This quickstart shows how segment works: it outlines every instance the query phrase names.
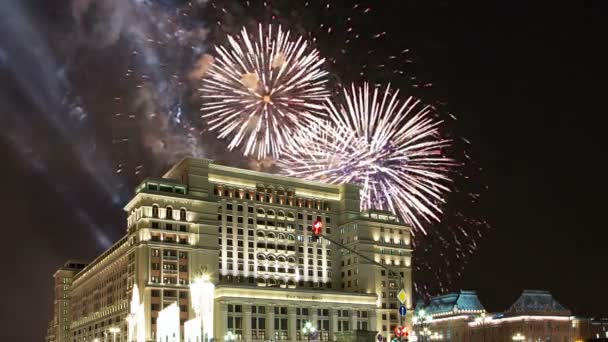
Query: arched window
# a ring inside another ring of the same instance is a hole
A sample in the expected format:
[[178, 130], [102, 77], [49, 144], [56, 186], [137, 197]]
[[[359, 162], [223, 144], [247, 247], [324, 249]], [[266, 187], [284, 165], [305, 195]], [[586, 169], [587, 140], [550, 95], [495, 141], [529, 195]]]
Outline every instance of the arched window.
[[186, 221], [186, 210], [182, 208], [181, 210], [180, 208], [180, 220], [182, 221]]
[[265, 237], [265, 236], [264, 232], [260, 231], [258, 231], [257, 234], [258, 237]]
[[275, 214], [274, 210], [270, 209], [267, 211], [267, 216], [274, 216]]
[[171, 207], [167, 207], [166, 210], [166, 219], [173, 219], [172, 207], [171, 209]]
[[290, 212], [288, 212], [287, 217], [289, 219], [294, 219], [294, 214]]
[[293, 235], [288, 235], [288, 240], [292, 241], [296, 240], [295, 239]]
[[153, 205], [152, 208], [152, 217], [154, 218], [158, 218], [159, 216], [159, 207], [157, 205]]
[[284, 256], [280, 256], [276, 259], [280, 262], [285, 262], [286, 260]]
[[285, 239], [285, 235], [281, 233], [278, 234], [278, 239]]
[[293, 257], [289, 257], [288, 260], [289, 263], [295, 263], [295, 258]]
[[290, 279], [291, 280], [288, 280], [287, 284], [289, 288], [295, 288], [296, 286], [296, 284], [294, 280]]
[[257, 211], [258, 214], [265, 214], [265, 212], [263, 208], [258, 208]]
[[276, 286], [276, 280], [274, 279], [269, 279], [268, 282], [268, 286]]
[[285, 280], [281, 279], [278, 280], [278, 285], [281, 285], [279, 286], [284, 287], [286, 284]]
[[277, 215], [279, 218], [283, 218], [285, 215], [283, 211], [278, 211]]
[[273, 255], [269, 255], [268, 257], [268, 261], [276, 261], [276, 259]]
[[273, 233], [268, 233], [267, 237], [270, 238], [275, 238], [275, 234]]
[[262, 254], [258, 254], [257, 258], [259, 259], [257, 260], [266, 260], [266, 257]]
[[266, 286], [266, 282], [265, 279], [260, 277], [261, 278], [257, 278], [257, 282], [258, 286]]

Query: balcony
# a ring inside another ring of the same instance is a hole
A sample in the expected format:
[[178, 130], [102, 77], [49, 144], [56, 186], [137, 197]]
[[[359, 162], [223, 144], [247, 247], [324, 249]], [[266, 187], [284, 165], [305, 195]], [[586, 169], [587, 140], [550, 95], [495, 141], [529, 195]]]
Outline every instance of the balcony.
[[177, 260], [178, 258], [177, 256], [165, 255], [163, 255], [163, 259], [166, 260]]

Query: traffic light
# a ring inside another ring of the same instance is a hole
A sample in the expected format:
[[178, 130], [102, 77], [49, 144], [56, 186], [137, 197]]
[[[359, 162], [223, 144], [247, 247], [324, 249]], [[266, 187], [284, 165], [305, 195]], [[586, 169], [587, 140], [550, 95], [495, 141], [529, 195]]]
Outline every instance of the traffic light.
[[320, 220], [316, 220], [313, 224], [313, 241], [317, 242], [322, 233], [323, 224]]
[[402, 336], [406, 338], [410, 335], [409, 334], [406, 327], [404, 326], [397, 326], [396, 328], [395, 326], [394, 332], [397, 337], [401, 337]]

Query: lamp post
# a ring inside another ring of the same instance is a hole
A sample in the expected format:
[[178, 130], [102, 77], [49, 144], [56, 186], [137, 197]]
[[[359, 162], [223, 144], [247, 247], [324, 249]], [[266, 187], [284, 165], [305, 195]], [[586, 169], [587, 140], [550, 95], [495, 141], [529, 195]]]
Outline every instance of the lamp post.
[[120, 329], [117, 327], [111, 327], [110, 329], [109, 327], [109, 332], [113, 334], [113, 342], [116, 342], [116, 334], [120, 332]]
[[480, 316], [475, 319], [479, 326], [481, 326], [483, 342], [485, 342], [486, 331], [485, 330], [485, 324], [488, 318], [486, 317], [486, 313], [484, 312], [482, 312]]
[[228, 331], [224, 337], [224, 341], [231, 342], [235, 340], [237, 336], [230, 331]]
[[431, 340], [441, 340], [443, 339], [443, 335], [437, 332], [435, 332], [431, 334], [430, 337]]
[[516, 333], [512, 338], [513, 341], [523, 341], [525, 340], [525, 336], [520, 333]]
[[308, 323], [307, 321], [302, 329], [303, 334], [306, 336], [307, 336], [307, 340], [310, 342], [311, 338], [312, 337], [310, 336], [316, 332], [316, 329], [310, 321]]
[[[426, 336], [429, 332], [427, 327], [430, 322], [432, 321], [432, 317], [431, 315], [427, 315], [424, 309], [422, 309], [415, 313], [412, 319], [412, 323], [416, 328], [416, 335], [419, 336], [425, 335]], [[422, 340], [426, 342], [426, 338]]]

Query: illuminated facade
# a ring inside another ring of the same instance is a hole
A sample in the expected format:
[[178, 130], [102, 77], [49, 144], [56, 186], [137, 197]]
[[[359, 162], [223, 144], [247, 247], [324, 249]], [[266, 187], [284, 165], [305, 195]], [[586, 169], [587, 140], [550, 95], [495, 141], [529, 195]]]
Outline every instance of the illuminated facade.
[[70, 341], [69, 335], [70, 311], [70, 298], [71, 286], [74, 276], [86, 266], [85, 262], [67, 261], [62, 267], [57, 270], [53, 276], [54, 280], [53, 293], [54, 291], [53, 313], [53, 317], [49, 324], [46, 339], [47, 342], [59, 342]]
[[[485, 310], [474, 291], [465, 291], [432, 298], [427, 305], [416, 305], [416, 320], [425, 322], [416, 326], [415, 333], [419, 337], [413, 340], [424, 341], [427, 336], [431, 339], [438, 339], [457, 342], [473, 342], [524, 341], [528, 342], [545, 341], [574, 342], [594, 337], [594, 329], [592, 329], [592, 320], [575, 317], [546, 291], [524, 290], [521, 296], [505, 312], [489, 314]], [[425, 315], [427, 319], [417, 319]]]
[[[138, 186], [132, 199], [124, 208], [128, 214], [126, 235], [74, 277], [70, 306], [75, 313], [70, 322], [69, 340], [75, 342], [114, 338], [118, 341], [155, 341], [159, 332], [174, 328], [160, 322], [160, 311], [175, 303], [174, 310], [179, 317], [179, 336], [204, 339], [205, 334], [221, 341], [229, 331], [238, 339], [246, 341], [306, 340], [301, 328], [310, 320], [316, 327], [315, 340], [334, 340], [343, 332], [358, 330], [378, 331], [386, 338], [399, 322], [397, 293], [402, 285], [407, 293], [406, 306], [411, 307], [411, 260], [410, 229], [385, 212], [359, 212], [359, 188], [350, 184], [330, 185], [218, 165], [204, 159], [184, 159], [159, 179], [147, 178]], [[198, 292], [190, 286], [207, 277], [215, 290]], [[314, 239], [312, 225], [321, 221], [326, 238]], [[343, 244], [347, 249], [341, 248], [330, 240]]]

